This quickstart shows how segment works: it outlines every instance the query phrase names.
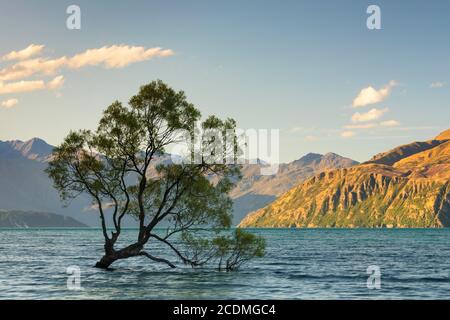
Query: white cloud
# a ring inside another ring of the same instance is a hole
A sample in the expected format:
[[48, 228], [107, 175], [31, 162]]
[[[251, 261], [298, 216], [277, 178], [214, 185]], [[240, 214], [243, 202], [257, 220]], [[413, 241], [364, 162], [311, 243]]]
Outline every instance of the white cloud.
[[368, 113], [363, 113], [357, 112], [352, 116], [351, 120], [355, 123], [364, 122], [368, 122], [379, 119], [381, 117], [389, 110], [388, 108], [380, 109], [379, 109], [374, 108], [367, 112]]
[[96, 49], [90, 49], [80, 54], [74, 56], [68, 60], [68, 66], [73, 69], [77, 69], [86, 66], [94, 66], [101, 65], [107, 68], [121, 68], [133, 63], [142, 61], [157, 57], [167, 57], [174, 54], [173, 50], [159, 48], [159, 47], [147, 49], [143, 47], [120, 45], [115, 45], [108, 47], [104, 47]]
[[7, 109], [11, 108], [18, 104], [18, 99], [12, 98], [14, 99], [9, 99], [1, 102], [1, 107], [3, 107]]
[[341, 132], [341, 137], [346, 138], [350, 138], [354, 136], [355, 136], [355, 132], [351, 131], [343, 131], [345, 132]]
[[401, 125], [399, 124], [401, 123], [395, 120], [387, 120], [389, 121], [384, 121], [380, 123], [380, 126], [385, 127], [393, 127]]
[[61, 75], [56, 77], [49, 82], [47, 83], [47, 87], [52, 90], [58, 89], [62, 87], [65, 81], [64, 76]]
[[397, 86], [397, 81], [391, 80], [388, 84], [381, 89], [377, 90], [371, 86], [362, 89], [357, 96], [353, 101], [353, 107], [361, 107], [381, 102], [385, 100], [389, 96], [391, 92], [393, 87]]
[[63, 58], [53, 59], [39, 58], [21, 61], [9, 67], [0, 70], [0, 81], [8, 81], [22, 79], [29, 77], [36, 74], [47, 75], [51, 75], [57, 72], [62, 67], [67, 64], [67, 57], [61, 57]]
[[8, 61], [15, 60], [24, 60], [36, 55], [40, 54], [44, 47], [44, 45], [40, 45], [30, 44], [28, 47], [22, 50], [18, 51], [13, 51], [7, 54], [2, 57], [2, 60]]
[[0, 82], [0, 94], [6, 94], [15, 93], [26, 92], [44, 89], [46, 88], [44, 80], [40, 80], [26, 81], [23, 80], [18, 82], [6, 83]]
[[0, 95], [5, 94], [17, 93], [48, 89], [53, 90], [61, 88], [64, 83], [64, 76], [57, 76], [47, 83], [43, 80], [37, 80], [27, 81], [23, 80], [16, 82], [12, 82], [6, 83], [0, 82]]
[[55, 59], [51, 59], [47, 57], [30, 58], [40, 53], [44, 47], [43, 45], [36, 45], [32, 44], [24, 50], [11, 52], [3, 56], [3, 60], [20, 60], [0, 70], [0, 95], [4, 94], [24, 92], [45, 89], [54, 90], [62, 87], [65, 81], [64, 76], [58, 75], [47, 83], [43, 80], [25, 80], [32, 76], [53, 76], [64, 68], [75, 70], [83, 67], [92, 66], [101, 66], [105, 68], [122, 68], [131, 64], [157, 57], [167, 57], [174, 54], [173, 50], [157, 47], [147, 49], [141, 46], [115, 45], [98, 48], [90, 49], [70, 57], [63, 56]]
[[139, 62], [157, 57], [168, 57], [175, 53], [169, 49], [163, 49], [158, 47], [147, 49], [143, 47], [120, 45], [114, 45], [109, 47], [105, 46], [101, 48], [89, 49], [72, 57], [68, 57], [64, 56], [56, 59], [42, 58], [38, 58], [20, 61], [10, 66], [0, 70], [0, 81], [7, 81], [23, 79], [36, 74], [43, 75], [50, 75], [54, 74], [63, 68], [77, 69], [88, 66], [102, 66], [106, 68], [121, 68], [129, 65], [133, 63]]
[[445, 86], [446, 84], [443, 82], [434, 82], [430, 84], [430, 88], [441, 88]]

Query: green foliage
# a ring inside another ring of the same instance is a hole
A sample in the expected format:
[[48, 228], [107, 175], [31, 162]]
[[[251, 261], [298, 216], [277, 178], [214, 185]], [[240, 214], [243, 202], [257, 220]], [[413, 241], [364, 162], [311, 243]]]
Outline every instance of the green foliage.
[[[195, 266], [203, 264], [217, 256], [214, 243], [201, 238], [203, 229], [211, 229], [218, 233], [222, 230], [230, 228], [232, 204], [228, 194], [240, 177], [240, 166], [228, 164], [228, 159], [235, 158], [241, 153], [236, 134], [236, 123], [233, 119], [221, 120], [213, 115], [201, 123], [202, 132], [199, 145], [190, 144], [190, 156], [201, 161], [176, 163], [157, 160], [165, 155], [166, 148], [178, 142], [181, 136], [193, 137], [198, 133], [196, 122], [200, 120], [201, 114], [187, 99], [182, 91], [176, 92], [161, 81], [155, 81], [140, 88], [139, 93], [131, 98], [127, 107], [116, 101], [105, 110], [95, 132], [84, 130], [70, 133], [61, 145], [56, 148], [47, 172], [64, 201], [69, 201], [82, 193], [88, 194], [98, 209], [105, 242], [105, 262], [140, 255], [145, 256], [159, 262], [163, 261], [172, 266], [167, 260], [154, 257], [143, 249], [152, 238], [165, 244], [185, 263]], [[229, 239], [233, 253], [230, 257], [230, 269], [235, 269], [250, 258], [261, 254], [263, 243], [252, 235], [236, 232], [235, 239]], [[131, 214], [139, 223], [139, 233], [137, 242], [119, 250], [114, 247], [121, 232], [122, 218]], [[181, 233], [181, 243], [187, 250], [178, 249], [171, 241], [171, 237]], [[165, 236], [156, 235], [154, 229], [163, 224], [168, 225]], [[110, 225], [114, 225], [114, 231], [108, 234]]]
[[220, 271], [224, 268], [228, 271], [236, 270], [244, 263], [256, 257], [263, 257], [265, 253], [265, 239], [261, 237], [245, 231], [241, 229], [235, 229], [233, 236], [225, 236], [217, 237], [213, 242], [217, 249], [217, 256], [219, 257], [218, 268]]

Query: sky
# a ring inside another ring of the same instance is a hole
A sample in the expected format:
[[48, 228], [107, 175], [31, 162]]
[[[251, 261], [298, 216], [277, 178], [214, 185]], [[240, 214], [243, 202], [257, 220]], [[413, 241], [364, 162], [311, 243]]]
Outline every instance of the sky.
[[[334, 152], [363, 162], [375, 154], [409, 142], [430, 139], [450, 126], [450, 1], [381, 1], [377, 0], [307, 1], [228, 0], [224, 1], [169, 0], [159, 1], [48, 1], [0, 1], [0, 140], [23, 140], [39, 137], [54, 145], [60, 143], [70, 130], [95, 129], [103, 110], [115, 100], [126, 102], [144, 84], [159, 78], [177, 90], [185, 91], [189, 101], [195, 104], [204, 116], [212, 114], [236, 119], [239, 127], [246, 129], [280, 129], [280, 160], [285, 162], [294, 160], [309, 152], [323, 153]], [[369, 30], [366, 25], [367, 7], [373, 3], [381, 8], [381, 30]], [[68, 5], [77, 4], [81, 10], [81, 30], [69, 30], [66, 25]]]

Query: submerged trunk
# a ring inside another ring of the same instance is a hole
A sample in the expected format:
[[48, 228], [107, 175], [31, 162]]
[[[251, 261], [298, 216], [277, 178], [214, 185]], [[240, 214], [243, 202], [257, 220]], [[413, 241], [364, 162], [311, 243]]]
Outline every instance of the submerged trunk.
[[113, 255], [104, 255], [95, 265], [96, 268], [107, 269], [109, 268], [111, 264], [117, 260], [117, 258]]
[[116, 251], [112, 247], [105, 246], [105, 255], [97, 262], [95, 266], [96, 268], [107, 269], [111, 266], [111, 264], [118, 260], [138, 256], [143, 247], [142, 245], [138, 244], [134, 244], [120, 250]]

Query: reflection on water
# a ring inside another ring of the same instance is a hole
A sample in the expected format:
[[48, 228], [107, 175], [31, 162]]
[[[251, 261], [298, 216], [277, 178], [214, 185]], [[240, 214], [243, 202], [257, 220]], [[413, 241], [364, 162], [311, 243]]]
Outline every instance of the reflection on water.
[[[143, 258], [128, 259], [114, 264], [115, 271], [98, 270], [92, 267], [102, 253], [102, 240], [100, 230], [0, 230], [0, 299], [230, 299], [448, 299], [450, 295], [450, 229], [420, 230], [378, 230], [356, 229], [348, 230], [326, 229], [307, 230], [285, 229], [253, 230], [267, 238], [267, 255], [246, 265], [238, 272], [219, 272], [213, 269], [192, 269], [182, 266], [172, 269]], [[66, 268], [73, 265], [80, 266], [82, 291], [69, 291], [66, 285], [67, 279]], [[369, 290], [366, 285], [367, 277], [366, 269], [370, 264], [381, 267], [381, 290]], [[136, 230], [125, 230], [123, 243], [136, 239]], [[162, 247], [149, 248], [154, 254], [174, 259], [168, 252], [164, 252]]]

